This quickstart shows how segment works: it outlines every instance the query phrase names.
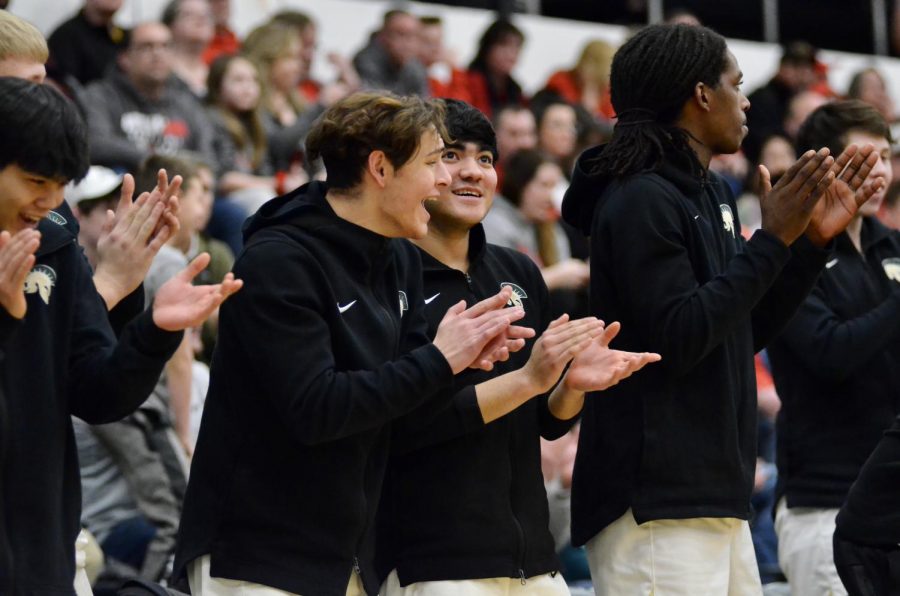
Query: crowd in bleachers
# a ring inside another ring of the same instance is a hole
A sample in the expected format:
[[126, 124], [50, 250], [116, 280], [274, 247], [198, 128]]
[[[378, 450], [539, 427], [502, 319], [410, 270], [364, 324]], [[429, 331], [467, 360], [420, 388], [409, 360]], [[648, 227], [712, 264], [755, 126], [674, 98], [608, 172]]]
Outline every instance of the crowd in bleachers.
[[[91, 168], [85, 179], [66, 190], [66, 200], [79, 224], [78, 239], [91, 266], [97, 267], [114, 211], [132, 173], [138, 193], [161, 186], [158, 171], [181, 178], [177, 209], [178, 229], [154, 258], [143, 281], [144, 304], [151, 305], [157, 292], [201, 253], [211, 254], [211, 265], [194, 283], [213, 284], [225, 277], [243, 247], [242, 226], [268, 200], [326, 176], [322, 162], [306, 152], [306, 137], [324, 111], [359, 90], [464, 100], [489, 117], [496, 131], [498, 195], [483, 225], [488, 242], [522, 251], [534, 261], [550, 291], [552, 314], [588, 315], [588, 242], [581, 232], [560, 219], [561, 204], [580, 153], [610, 139], [617, 118], [608, 82], [615, 48], [601, 39], [586, 43], [576, 63], [552, 73], [541, 90], [529, 97], [513, 76], [526, 35], [510, 20], [496, 20], [483, 33], [470, 64], [460, 64], [443, 43], [441, 18], [400, 9], [388, 11], [355, 55], [328, 55], [333, 74], [328, 81], [311, 78], [317, 49], [316, 14], [282, 11], [241, 38], [230, 29], [229, 0], [172, 0], [156, 21], [139, 23], [128, 31], [114, 24], [119, 1], [85, 0], [83, 8], [48, 36], [47, 80], [76, 103], [87, 124]], [[118, 422], [95, 425], [74, 419], [83, 494], [82, 524], [103, 550], [86, 564], [96, 593], [108, 593], [125, 578], [163, 581], [171, 569], [179, 516], [207, 387], [217, 324], [216, 311], [204, 323], [188, 329], [150, 396], [136, 411]], [[833, 89], [813, 47], [796, 41], [787, 45], [770, 82], [749, 94], [748, 133], [741, 152], [713, 157], [710, 168], [723, 176], [738, 199], [738, 216], [747, 237], [761, 225], [759, 164], [765, 165], [774, 185], [807, 147], [797, 145], [801, 126], [818, 107], [843, 98], [855, 98], [873, 106], [891, 126], [897, 115], [881, 74], [872, 67], [857, 73], [848, 89]], [[783, 581], [771, 517], [785, 491], [776, 492], [775, 423], [780, 404], [767, 353], [757, 356], [760, 448], [754, 493], [754, 544], [763, 581]], [[578, 427], [554, 444], [545, 443], [543, 462], [554, 530], [567, 581], [574, 586], [590, 586], [584, 554], [568, 542], [568, 500]], [[900, 184], [889, 187], [877, 215], [888, 228], [900, 229]]]

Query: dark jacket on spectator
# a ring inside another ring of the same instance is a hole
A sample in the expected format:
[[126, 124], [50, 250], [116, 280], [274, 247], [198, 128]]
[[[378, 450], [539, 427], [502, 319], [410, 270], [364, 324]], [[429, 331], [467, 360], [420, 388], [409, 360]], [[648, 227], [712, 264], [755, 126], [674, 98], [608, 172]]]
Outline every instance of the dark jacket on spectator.
[[113, 69], [105, 78], [90, 85], [85, 91], [83, 108], [87, 120], [92, 163], [135, 171], [143, 160], [152, 153], [170, 154], [182, 150], [197, 151], [215, 166], [215, 156], [212, 149], [212, 129], [203, 108], [193, 95], [173, 77], [161, 100], [153, 101], [142, 95], [119, 69]]
[[117, 26], [94, 26], [89, 23], [82, 10], [61, 25], [47, 38], [50, 54], [47, 66], [49, 76], [62, 82], [70, 75], [82, 85], [86, 85], [105, 76], [107, 70], [114, 66], [118, 52], [125, 46], [128, 32]]
[[[562, 421], [550, 414], [547, 395], [535, 397], [506, 415], [485, 425], [476, 397], [476, 384], [523, 367], [530, 355], [533, 342], [490, 372], [470, 371], [457, 376], [453, 386], [459, 389], [451, 402], [434, 401], [396, 422], [392, 439], [392, 457], [387, 476], [379, 532], [380, 575], [384, 577], [396, 567], [401, 585], [424, 581], [475, 579], [497, 577], [529, 578], [559, 569], [549, 525], [547, 500], [541, 469], [540, 436], [553, 440], [565, 434], [575, 420]], [[428, 333], [433, 337], [446, 310], [463, 298], [470, 305], [495, 294], [504, 285], [513, 285], [517, 300], [524, 308], [527, 316], [517, 323], [541, 331], [549, 324], [549, 296], [540, 271], [524, 253], [486, 243], [480, 223], [470, 231], [468, 274], [448, 267], [422, 250]]]
[[429, 97], [429, 87], [426, 69], [418, 60], [413, 59], [398, 67], [393, 63], [381, 44], [374, 38], [354, 56], [353, 64], [366, 87], [375, 90], [387, 90], [399, 95], [417, 95], [423, 97]]
[[831, 258], [816, 285], [779, 338], [768, 348], [775, 382], [782, 405], [777, 420], [778, 497], [786, 496], [788, 507], [840, 508], [853, 481], [885, 430], [900, 411], [900, 233], [887, 229], [872, 216], [862, 220], [861, 241], [864, 254], [859, 254], [846, 232], [837, 238]]
[[74, 415], [93, 424], [114, 421], [133, 411], [149, 395], [164, 365], [179, 344], [182, 334], [162, 331], [154, 325], [149, 310], [126, 326], [117, 344], [109, 324], [104, 303], [94, 288], [91, 271], [72, 235], [62, 226], [45, 219], [38, 228], [42, 234], [36, 262], [24, 285], [29, 306], [24, 320], [17, 320], [0, 308], [0, 371], [8, 420], [3, 438], [6, 450], [0, 482], [2, 514], [8, 530], [8, 544], [0, 543], [0, 549], [9, 548], [9, 552], [0, 552], [0, 594], [74, 594], [75, 540], [80, 528], [80, 491], [79, 470], [70, 416]]
[[660, 352], [663, 362], [585, 401], [572, 493], [573, 542], [581, 545], [631, 508], [636, 521], [706, 517], [748, 518], [756, 458], [756, 393], [753, 354], [781, 329], [814, 282], [827, 254], [801, 238], [790, 249], [774, 236], [760, 229], [747, 243], [741, 238], [734, 198], [726, 182], [717, 174], [703, 170], [693, 153], [670, 153], [656, 170], [614, 180], [589, 175], [591, 160], [603, 147], [588, 150], [580, 159], [562, 207], [565, 219], [591, 236], [591, 312], [608, 321], [621, 321], [622, 330], [616, 341], [619, 350]]
[[378, 586], [373, 567], [372, 530], [387, 461], [390, 421], [416, 408], [436, 390], [451, 383], [453, 374], [441, 352], [428, 341], [421, 281], [421, 262], [416, 249], [405, 240], [389, 239], [337, 217], [326, 200], [327, 186], [316, 181], [267, 203], [245, 226], [245, 249], [234, 265], [235, 275], [245, 281], [244, 289], [223, 306], [211, 380], [184, 507], [175, 564], [177, 575], [195, 558], [210, 553], [212, 576], [250, 581], [301, 594], [344, 596], [356, 560], [369, 593], [376, 594]]

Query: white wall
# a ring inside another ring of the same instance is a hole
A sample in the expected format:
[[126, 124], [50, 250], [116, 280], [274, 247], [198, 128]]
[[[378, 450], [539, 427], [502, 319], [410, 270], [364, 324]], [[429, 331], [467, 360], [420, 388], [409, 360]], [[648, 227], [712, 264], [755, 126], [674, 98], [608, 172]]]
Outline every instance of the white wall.
[[[316, 76], [327, 79], [330, 71], [323, 57], [330, 52], [352, 55], [377, 26], [384, 11], [397, 3], [384, 0], [233, 0], [233, 28], [242, 36], [279, 9], [296, 8], [308, 12], [318, 21], [320, 32], [318, 59], [314, 69]], [[518, 15], [515, 22], [526, 32], [527, 40], [516, 76], [528, 92], [536, 91], [554, 70], [572, 64], [586, 41], [595, 37], [620, 44], [627, 35], [627, 28], [525, 15]], [[411, 9], [418, 14], [434, 14], [444, 18], [447, 45], [454, 50], [461, 64], [467, 64], [472, 57], [480, 34], [494, 16], [490, 12], [410, 2]], [[821, 56], [831, 68], [830, 83], [839, 92], [845, 91], [853, 71], [873, 64], [885, 73], [895, 100], [900, 99], [900, 60], [824, 51]], [[765, 82], [774, 70], [780, 53], [779, 48], [770, 44], [733, 40], [729, 44], [745, 74], [745, 89], [748, 93]], [[81, 6], [82, 0], [12, 0], [11, 11], [35, 23], [46, 35]], [[125, 26], [141, 21], [158, 18], [167, 0], [125, 0], [117, 19]]]

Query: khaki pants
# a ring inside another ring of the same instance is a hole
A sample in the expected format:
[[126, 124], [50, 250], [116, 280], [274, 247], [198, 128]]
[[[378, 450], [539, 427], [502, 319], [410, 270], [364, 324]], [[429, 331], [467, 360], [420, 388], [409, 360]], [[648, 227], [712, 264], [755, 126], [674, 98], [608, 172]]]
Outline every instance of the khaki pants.
[[680, 520], [656, 520], [638, 526], [630, 509], [624, 515], [605, 528], [587, 543], [586, 550], [596, 596], [760, 596], [762, 590], [748, 523], [734, 518], [699, 518]]
[[782, 497], [776, 508], [775, 530], [778, 537], [778, 552], [779, 564], [789, 582], [792, 596], [846, 596], [847, 592], [838, 574], [833, 557], [833, 537], [838, 509], [812, 508], [787, 508], [785, 501]]
[[[197, 596], [301, 596], [278, 589], [250, 582], [211, 577], [209, 572], [210, 566], [210, 555], [205, 555], [189, 563], [188, 569], [188, 578], [192, 595]], [[346, 596], [365, 596], [365, 591], [358, 574], [352, 572], [347, 587]]]
[[494, 578], [470, 580], [450, 580], [417, 582], [404, 587], [401, 586], [396, 571], [392, 571], [379, 592], [380, 596], [514, 596], [518, 595], [529, 596], [569, 596], [570, 592], [561, 574], [546, 574], [529, 578], [523, 583], [519, 578]]

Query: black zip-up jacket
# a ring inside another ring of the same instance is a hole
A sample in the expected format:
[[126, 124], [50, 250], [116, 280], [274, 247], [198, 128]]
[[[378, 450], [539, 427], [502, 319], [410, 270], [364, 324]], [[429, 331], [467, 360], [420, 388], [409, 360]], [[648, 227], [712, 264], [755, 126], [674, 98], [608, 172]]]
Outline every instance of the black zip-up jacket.
[[7, 542], [0, 541], [0, 594], [72, 594], [75, 569], [74, 543], [80, 528], [80, 481], [76, 447], [70, 418], [73, 414], [92, 424], [110, 423], [129, 414], [144, 401], [155, 385], [165, 363], [179, 345], [182, 334], [163, 331], [154, 325], [149, 309], [125, 327], [117, 343], [109, 323], [107, 309], [93, 286], [92, 273], [73, 236], [65, 227], [46, 219], [38, 227], [42, 235], [36, 263], [26, 281], [27, 313], [23, 320], [16, 320], [0, 307], [0, 378], [5, 396], [4, 457], [0, 487], [3, 522], [7, 531]]
[[900, 254], [900, 234], [883, 226], [872, 216], [862, 220], [861, 238], [862, 254], [856, 250], [846, 232], [836, 239], [835, 248], [818, 282], [776, 342], [769, 347], [774, 379], [782, 405], [777, 418], [778, 499], [785, 495], [788, 507], [840, 508], [858, 472], [900, 410]]
[[[378, 539], [379, 572], [382, 578], [396, 567], [401, 585], [424, 581], [475, 579], [498, 577], [528, 578], [559, 569], [549, 525], [549, 514], [540, 463], [540, 436], [553, 440], [566, 433], [575, 420], [561, 421], [549, 412], [547, 394], [531, 399], [509, 414], [485, 425], [477, 403], [474, 385], [522, 367], [528, 359], [533, 340], [527, 346], [490, 372], [470, 371], [457, 376], [453, 384], [457, 391], [451, 402], [434, 400], [403, 418], [394, 426], [391, 461], [386, 481]], [[524, 253], [486, 243], [480, 223], [469, 232], [469, 274], [448, 267], [422, 250], [429, 336], [434, 336], [445, 310], [462, 299], [470, 305], [497, 293], [503, 285], [510, 284], [517, 296], [511, 300], [524, 306], [525, 318], [517, 323], [541, 331], [549, 324], [549, 296], [540, 271]]]
[[900, 509], [897, 505], [900, 500], [900, 416], [893, 424], [883, 435], [873, 452], [860, 471], [857, 479], [851, 487], [845, 502], [836, 519], [836, 536], [861, 544], [895, 549], [900, 543]]
[[316, 181], [269, 202], [245, 225], [245, 248], [234, 265], [235, 276], [244, 280], [244, 288], [223, 306], [209, 389], [185, 501], [176, 556], [176, 574], [197, 557], [210, 553], [212, 576], [254, 582], [295, 593], [343, 596], [357, 558], [368, 593], [375, 594], [378, 588], [373, 566], [372, 529], [387, 461], [391, 420], [414, 409], [436, 390], [451, 383], [453, 374], [445, 358], [428, 339], [422, 294], [421, 263], [417, 249], [405, 240], [385, 238], [336, 216], [325, 198], [327, 186]]
[[582, 154], [563, 204], [563, 217], [591, 236], [591, 312], [608, 321], [621, 321], [622, 330], [615, 343], [620, 350], [660, 352], [662, 362], [586, 401], [574, 474], [572, 498], [573, 542], [581, 545], [631, 508], [638, 523], [664, 518], [727, 517], [747, 519], [755, 469], [757, 406], [753, 354], [780, 330], [814, 283], [827, 255], [802, 237], [790, 248], [762, 229], [746, 242], [742, 241], [733, 194], [720, 176], [704, 171], [692, 153], [671, 153], [656, 170], [613, 181], [590, 175], [591, 159], [604, 149], [600, 146]]

